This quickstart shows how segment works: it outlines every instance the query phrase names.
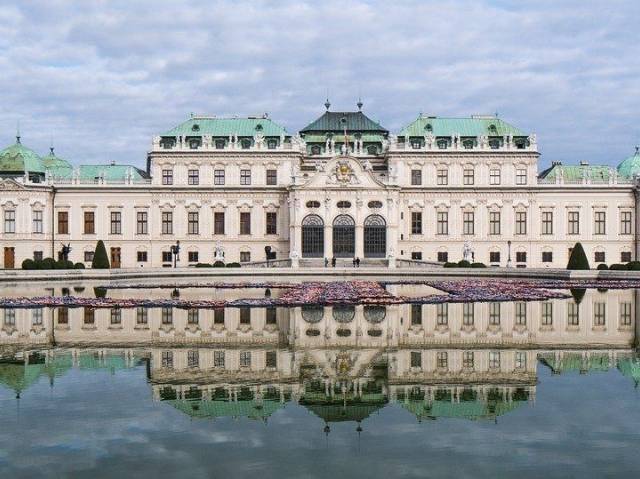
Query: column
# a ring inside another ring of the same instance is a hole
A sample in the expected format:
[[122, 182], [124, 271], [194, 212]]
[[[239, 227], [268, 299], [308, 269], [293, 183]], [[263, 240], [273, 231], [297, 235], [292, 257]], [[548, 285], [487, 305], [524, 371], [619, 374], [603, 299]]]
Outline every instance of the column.
[[363, 225], [359, 221], [355, 227], [355, 256], [360, 258], [364, 258], [364, 236]]
[[332, 225], [328, 224], [325, 224], [324, 231], [324, 257], [330, 259], [333, 257], [333, 246], [332, 242], [333, 238], [333, 234]]

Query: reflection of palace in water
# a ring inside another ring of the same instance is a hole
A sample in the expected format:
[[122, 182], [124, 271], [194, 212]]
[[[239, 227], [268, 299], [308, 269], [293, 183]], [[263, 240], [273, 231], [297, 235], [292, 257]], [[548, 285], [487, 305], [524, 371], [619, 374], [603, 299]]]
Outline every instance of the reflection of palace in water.
[[[190, 416], [214, 418], [226, 416], [264, 418], [294, 400], [327, 422], [351, 420], [361, 421], [388, 404], [398, 404], [421, 419], [443, 417], [494, 418], [536, 398], [537, 368], [539, 360], [555, 373], [571, 370], [583, 372], [616, 368], [635, 381], [640, 379], [640, 363], [635, 359], [637, 291], [625, 290], [606, 291], [589, 290], [575, 294], [576, 299], [535, 302], [331, 307], [188, 309], [163, 308], [97, 309], [82, 308], [4, 309], [0, 334], [0, 351], [5, 359], [0, 366], [0, 382], [20, 393], [44, 374], [53, 379], [71, 368], [104, 368], [113, 370], [131, 367], [145, 361], [155, 400], [165, 401]], [[115, 290], [108, 294], [131, 297], [132, 293]], [[249, 294], [265, 295], [257, 290]]]

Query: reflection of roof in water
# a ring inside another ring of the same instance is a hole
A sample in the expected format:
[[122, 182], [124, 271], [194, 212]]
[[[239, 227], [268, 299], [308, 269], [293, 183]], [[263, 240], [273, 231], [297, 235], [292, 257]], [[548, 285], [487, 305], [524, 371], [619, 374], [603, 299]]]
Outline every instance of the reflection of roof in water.
[[403, 407], [414, 415], [419, 419], [434, 418], [460, 418], [476, 420], [477, 419], [492, 419], [514, 410], [528, 401], [515, 400], [513, 401], [490, 401], [484, 402], [479, 400], [455, 402], [436, 400], [429, 403], [424, 401], [412, 400], [399, 402]]
[[252, 419], [265, 419], [282, 407], [284, 407], [284, 403], [274, 400], [241, 400], [237, 401], [219, 400], [209, 400], [201, 399], [197, 400], [187, 399], [175, 399], [163, 401], [191, 417], [200, 418], [235, 417], [244, 417]]
[[633, 380], [636, 385], [640, 383], [640, 358], [634, 358], [630, 357], [628, 358], [619, 359], [617, 363], [617, 368], [624, 376], [629, 378]]
[[552, 372], [557, 373], [572, 371], [605, 371], [609, 370], [611, 366], [608, 353], [592, 353], [585, 356], [581, 353], [566, 353], [559, 359], [552, 353], [540, 355], [540, 359], [541, 363], [548, 367]]
[[365, 391], [359, 395], [354, 395], [352, 391], [345, 394], [337, 393], [333, 396], [327, 396], [324, 390], [319, 390], [310, 385], [306, 389], [305, 393], [298, 402], [326, 422], [357, 421], [361, 421], [388, 404], [388, 400], [387, 396], [383, 394], [379, 388], [371, 387], [370, 391]]

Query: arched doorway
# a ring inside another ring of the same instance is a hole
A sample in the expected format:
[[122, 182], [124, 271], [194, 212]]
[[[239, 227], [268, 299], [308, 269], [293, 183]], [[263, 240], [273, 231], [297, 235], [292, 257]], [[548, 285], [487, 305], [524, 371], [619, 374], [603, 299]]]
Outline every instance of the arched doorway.
[[334, 219], [333, 226], [333, 252], [335, 257], [342, 258], [355, 256], [355, 221], [350, 215], [339, 215]]
[[386, 257], [386, 221], [381, 215], [370, 215], [365, 219], [364, 226], [364, 256], [368, 258], [382, 258]]
[[302, 222], [302, 256], [306, 258], [318, 258], [324, 256], [324, 223], [321, 217], [317, 215], [307, 215]]

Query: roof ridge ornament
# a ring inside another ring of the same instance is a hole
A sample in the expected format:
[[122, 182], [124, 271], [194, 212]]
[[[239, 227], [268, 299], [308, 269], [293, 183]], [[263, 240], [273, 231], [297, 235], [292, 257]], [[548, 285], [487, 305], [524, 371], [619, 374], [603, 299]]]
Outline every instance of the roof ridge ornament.
[[640, 147], [638, 144], [635, 148], [635, 154], [636, 156], [640, 156]]
[[329, 111], [331, 104], [328, 97], [327, 98], [324, 104], [324, 105], [327, 111]]
[[22, 143], [21, 142], [20, 127], [20, 122], [18, 119], [17, 124], [16, 142], [18, 144]]
[[358, 110], [361, 111], [363, 106], [363, 103], [361, 98], [359, 97], [357, 104]]

